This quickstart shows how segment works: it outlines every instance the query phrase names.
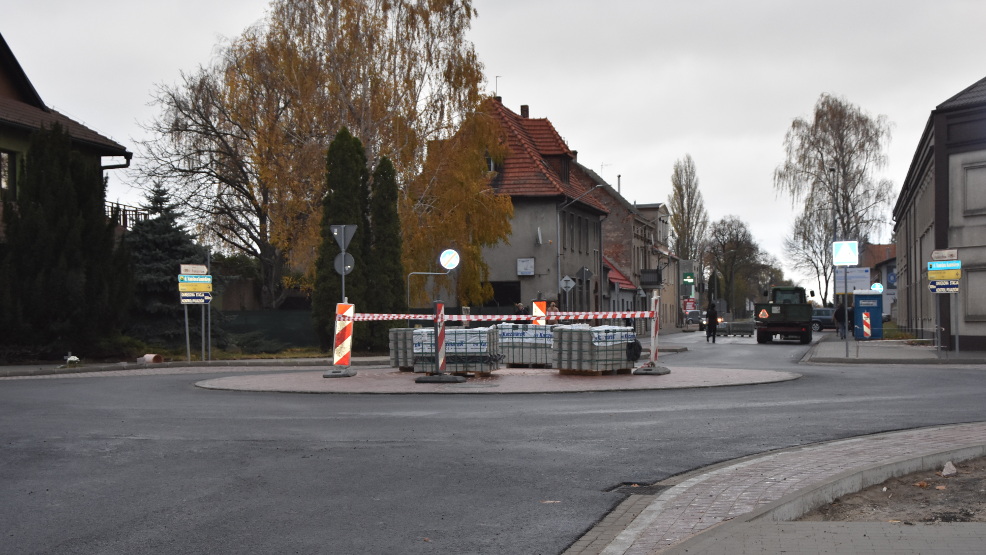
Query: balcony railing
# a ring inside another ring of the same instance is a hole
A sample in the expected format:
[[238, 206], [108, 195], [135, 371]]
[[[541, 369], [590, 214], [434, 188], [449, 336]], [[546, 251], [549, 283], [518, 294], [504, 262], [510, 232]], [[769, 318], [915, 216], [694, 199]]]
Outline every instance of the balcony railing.
[[147, 220], [149, 216], [146, 210], [139, 208], [117, 203], [107, 202], [105, 205], [107, 219], [116, 217], [116, 225], [130, 230], [136, 222]]

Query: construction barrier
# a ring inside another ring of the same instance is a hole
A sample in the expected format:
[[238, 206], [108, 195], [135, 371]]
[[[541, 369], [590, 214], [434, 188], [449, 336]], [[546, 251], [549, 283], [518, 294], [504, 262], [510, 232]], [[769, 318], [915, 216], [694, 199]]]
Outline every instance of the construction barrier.
[[724, 322], [719, 324], [718, 330], [722, 332], [721, 335], [746, 336], [752, 336], [755, 330], [754, 321], [739, 321], [737, 322]]
[[333, 366], [351, 366], [351, 350], [353, 329], [352, 320], [348, 320], [354, 315], [354, 304], [337, 304], [333, 358]]
[[[594, 373], [630, 371], [640, 353], [640, 345], [632, 328], [612, 326], [591, 327], [587, 324], [545, 326], [545, 302], [535, 302], [534, 315], [444, 315], [444, 303], [435, 302], [435, 314], [403, 314], [355, 313], [353, 305], [338, 304], [336, 318], [336, 346], [334, 357], [334, 365], [346, 366], [350, 364], [352, 333], [352, 323], [359, 321], [430, 321], [435, 323], [434, 328], [397, 328], [389, 330], [390, 365], [401, 370], [443, 375], [446, 370], [454, 374], [474, 373], [488, 376], [506, 359], [508, 364], [530, 366], [554, 366], [563, 372]], [[649, 366], [657, 360], [657, 296], [650, 311], [586, 312], [552, 312], [553, 318], [575, 321], [653, 318], [652, 345]], [[487, 328], [445, 328], [445, 321], [501, 321], [499, 325]]]

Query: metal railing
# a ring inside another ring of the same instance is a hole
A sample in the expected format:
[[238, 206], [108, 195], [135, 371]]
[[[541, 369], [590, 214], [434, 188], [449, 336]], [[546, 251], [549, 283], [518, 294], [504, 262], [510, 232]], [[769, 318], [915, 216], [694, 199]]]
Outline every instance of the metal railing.
[[112, 202], [105, 202], [105, 212], [108, 219], [115, 217], [117, 226], [127, 229], [131, 229], [134, 224], [148, 219], [149, 215], [146, 210], [139, 208]]

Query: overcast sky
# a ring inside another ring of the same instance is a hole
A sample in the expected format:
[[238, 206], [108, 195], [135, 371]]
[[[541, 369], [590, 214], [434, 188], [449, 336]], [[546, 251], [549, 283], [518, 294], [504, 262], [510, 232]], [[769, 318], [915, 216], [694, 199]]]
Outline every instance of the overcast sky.
[[[584, 0], [473, 0], [479, 14], [470, 34], [486, 70], [488, 84], [515, 113], [527, 103], [532, 117], [547, 117], [584, 163], [616, 187], [618, 180], [624, 197], [639, 203], [667, 202], [673, 163], [689, 153], [693, 158], [711, 220], [734, 214], [748, 224], [760, 246], [784, 262], [782, 242], [795, 216], [788, 197], [775, 193], [771, 174], [783, 161], [783, 138], [794, 117], [808, 117], [822, 92], [840, 96], [873, 116], [885, 114], [894, 127], [887, 168], [880, 173], [899, 190], [931, 109], [986, 75], [985, 1], [977, 0], [831, 0], [820, 2], [788, 0], [592, 1]], [[155, 85], [175, 83], [179, 72], [208, 62], [222, 37], [232, 37], [264, 17], [267, 0], [172, 0], [168, 3], [115, 0], [38, 0], [5, 5], [0, 30], [45, 103], [136, 151], [136, 139], [146, 138], [139, 124], [156, 114], [148, 104]], [[140, 204], [143, 195], [127, 187], [122, 174], [112, 176], [108, 200]]]

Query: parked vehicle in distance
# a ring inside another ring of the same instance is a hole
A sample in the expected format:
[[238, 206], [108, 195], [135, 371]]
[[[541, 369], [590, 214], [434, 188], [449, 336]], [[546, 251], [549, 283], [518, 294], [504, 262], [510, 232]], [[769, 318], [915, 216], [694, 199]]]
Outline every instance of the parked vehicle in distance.
[[690, 310], [686, 312], [685, 319], [686, 324], [699, 324], [699, 331], [704, 331], [706, 324], [706, 320], [703, 312], [699, 310]]
[[812, 313], [812, 331], [817, 332], [826, 329], [836, 329], [836, 324], [834, 318], [835, 308], [828, 308], [814, 307]]

